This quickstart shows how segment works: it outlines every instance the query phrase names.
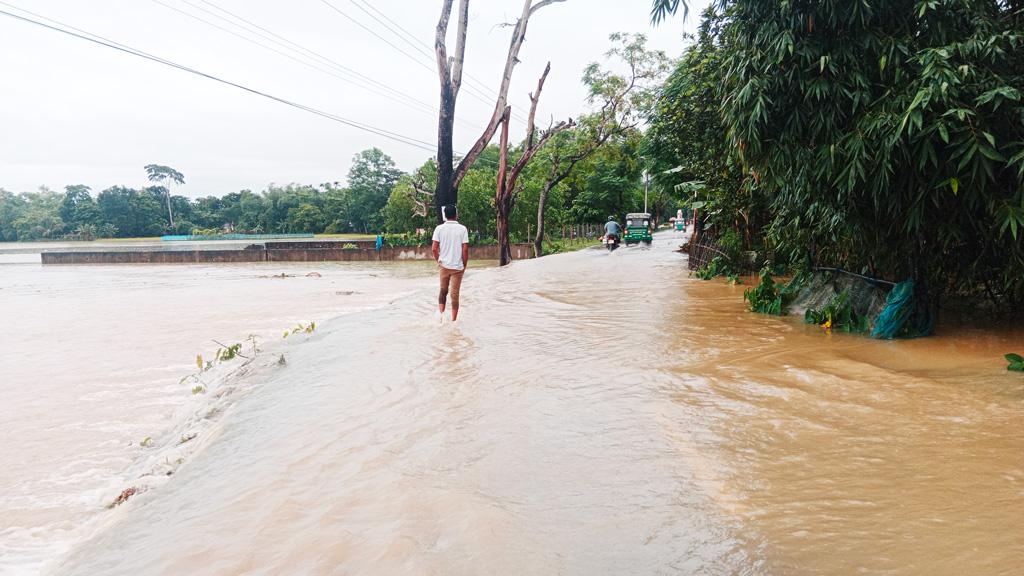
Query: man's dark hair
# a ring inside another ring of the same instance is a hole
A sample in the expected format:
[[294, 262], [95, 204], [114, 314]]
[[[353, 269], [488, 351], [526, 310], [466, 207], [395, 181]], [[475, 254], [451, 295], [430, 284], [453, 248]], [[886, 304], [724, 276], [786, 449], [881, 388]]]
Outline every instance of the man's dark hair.
[[446, 219], [457, 219], [458, 217], [457, 206], [454, 204], [443, 205], [443, 214]]

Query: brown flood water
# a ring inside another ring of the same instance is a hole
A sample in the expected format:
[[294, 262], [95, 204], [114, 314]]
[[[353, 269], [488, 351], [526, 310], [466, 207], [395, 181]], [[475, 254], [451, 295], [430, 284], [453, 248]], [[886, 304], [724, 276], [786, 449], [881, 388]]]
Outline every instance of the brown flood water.
[[[248, 386], [170, 481], [114, 510], [103, 526], [50, 570], [65, 574], [1020, 574], [1024, 560], [1024, 375], [1006, 373], [1002, 353], [1024, 350], [1024, 333], [962, 329], [918, 342], [884, 342], [823, 333], [815, 327], [744, 312], [740, 288], [689, 278], [671, 235], [660, 235], [651, 250], [586, 251], [467, 274], [463, 289], [463, 316], [457, 326], [436, 324], [430, 290], [381, 310], [339, 317], [306, 339], [264, 351], [268, 359], [239, 376]], [[269, 361], [283, 351], [288, 365]]]

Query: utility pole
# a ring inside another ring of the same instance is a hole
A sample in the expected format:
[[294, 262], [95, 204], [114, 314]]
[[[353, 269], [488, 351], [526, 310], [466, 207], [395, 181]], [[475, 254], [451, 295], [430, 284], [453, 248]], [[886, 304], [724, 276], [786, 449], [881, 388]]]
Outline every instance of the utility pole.
[[644, 214], [648, 213], [648, 195], [650, 179], [650, 174], [646, 171], [644, 171], [645, 194], [644, 205]]

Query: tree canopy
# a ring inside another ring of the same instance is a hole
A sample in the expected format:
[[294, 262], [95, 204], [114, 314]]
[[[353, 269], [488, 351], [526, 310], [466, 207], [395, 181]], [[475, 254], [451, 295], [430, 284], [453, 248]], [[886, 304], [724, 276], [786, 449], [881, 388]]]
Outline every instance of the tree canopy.
[[1024, 101], [1023, 3], [982, 0], [895, 0], [883, 2], [808, 3], [767, 0], [718, 0], [704, 16], [700, 34], [666, 84], [645, 143], [657, 169], [696, 194], [691, 200], [713, 208], [708, 223], [763, 236], [765, 247], [784, 262], [840, 267], [892, 280], [913, 278], [934, 304], [946, 296], [983, 297], [1003, 305], [1024, 299]]

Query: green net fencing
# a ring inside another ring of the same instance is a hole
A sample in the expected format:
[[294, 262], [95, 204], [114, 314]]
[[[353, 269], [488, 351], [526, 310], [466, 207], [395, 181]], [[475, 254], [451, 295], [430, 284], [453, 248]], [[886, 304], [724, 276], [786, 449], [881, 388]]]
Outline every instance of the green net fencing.
[[802, 314], [807, 321], [820, 324], [827, 322], [830, 328], [850, 332], [864, 333], [878, 339], [911, 338], [931, 335], [934, 329], [933, 318], [928, 306], [920, 297], [913, 280], [893, 283], [838, 269], [821, 268], [807, 275], [797, 276], [786, 289], [794, 293], [789, 308], [790, 314]]

